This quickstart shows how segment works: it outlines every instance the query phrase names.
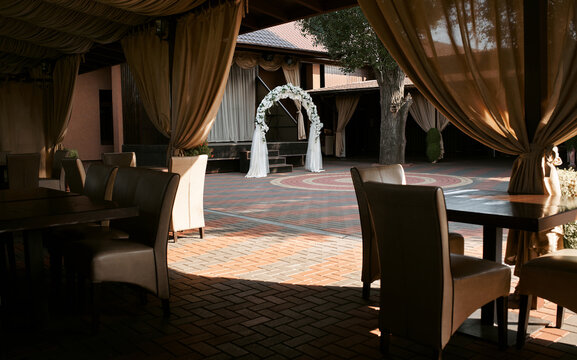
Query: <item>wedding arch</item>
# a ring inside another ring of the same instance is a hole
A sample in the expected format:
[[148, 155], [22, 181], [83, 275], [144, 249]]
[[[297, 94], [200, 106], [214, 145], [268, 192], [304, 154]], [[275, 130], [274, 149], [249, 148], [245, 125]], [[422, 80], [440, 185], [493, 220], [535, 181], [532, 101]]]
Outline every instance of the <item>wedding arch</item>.
[[288, 84], [276, 87], [266, 95], [257, 108], [255, 123], [255, 128], [251, 147], [250, 164], [249, 170], [246, 177], [266, 177], [269, 172], [268, 153], [265, 135], [269, 129], [265, 122], [266, 112], [277, 101], [287, 98], [300, 101], [306, 111], [311, 123], [305, 165], [305, 169], [314, 172], [322, 172], [322, 159], [320, 141], [320, 133], [323, 126], [318, 115], [316, 106], [308, 93], [299, 87], [289, 83]]

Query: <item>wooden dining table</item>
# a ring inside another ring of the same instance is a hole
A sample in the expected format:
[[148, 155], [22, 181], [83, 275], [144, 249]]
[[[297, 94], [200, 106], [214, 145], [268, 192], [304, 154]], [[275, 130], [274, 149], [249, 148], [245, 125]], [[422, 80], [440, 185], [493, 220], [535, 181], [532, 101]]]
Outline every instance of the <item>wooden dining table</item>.
[[42, 237], [43, 231], [49, 228], [60, 226], [137, 216], [140, 212], [136, 206], [121, 206], [111, 201], [96, 201], [82, 195], [45, 188], [33, 188], [31, 189], [12, 189], [0, 190], [0, 233], [11, 233], [20, 231], [24, 232], [24, 250], [27, 269], [27, 274], [30, 279], [31, 289], [40, 289], [43, 276], [43, 250]]
[[[503, 228], [539, 232], [577, 220], [577, 200], [545, 195], [512, 195], [503, 191], [488, 191], [473, 189], [464, 189], [445, 192], [447, 215], [449, 221], [472, 224], [481, 225], [483, 230], [483, 258], [501, 263], [503, 255], [502, 250]], [[482, 323], [486, 325], [492, 325], [494, 320], [494, 302], [482, 307], [481, 318]]]

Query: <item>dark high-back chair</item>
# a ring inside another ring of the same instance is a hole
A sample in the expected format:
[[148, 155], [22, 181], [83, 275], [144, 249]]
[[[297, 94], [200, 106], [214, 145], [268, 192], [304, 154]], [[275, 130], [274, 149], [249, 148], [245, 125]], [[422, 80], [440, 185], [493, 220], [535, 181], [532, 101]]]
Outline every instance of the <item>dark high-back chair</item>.
[[70, 243], [65, 252], [65, 263], [68, 269], [88, 278], [93, 283], [94, 295], [93, 327], [96, 331], [98, 324], [98, 303], [99, 285], [104, 282], [122, 282], [137, 285], [151, 292], [160, 298], [166, 315], [169, 315], [169, 298], [170, 294], [167, 261], [167, 247], [170, 218], [179, 180], [179, 175], [140, 168], [124, 167], [118, 169], [113, 192], [113, 200], [121, 205], [138, 206], [140, 214], [136, 217], [111, 221], [111, 228], [119, 229], [129, 234], [129, 239], [119, 239], [114, 236], [103, 235]]
[[115, 166], [122, 167], [136, 167], [136, 156], [134, 152], [116, 152], [112, 153], [102, 153], [102, 160], [105, 165]]
[[365, 186], [372, 221], [375, 231], [380, 256], [381, 278], [379, 325], [381, 332], [381, 349], [387, 353], [390, 333], [431, 347], [439, 358], [452, 335], [474, 310], [497, 298], [498, 311], [499, 341], [502, 348], [507, 346], [507, 298], [509, 293], [511, 274], [507, 266], [486, 260], [449, 253], [448, 226], [444, 196], [441, 188], [426, 186], [398, 185], [368, 182]]
[[67, 185], [69, 190], [72, 192], [80, 194], [84, 191], [84, 186], [86, 178], [86, 174], [83, 163], [80, 159], [75, 158], [73, 159], [62, 159], [61, 164], [64, 171], [65, 184]]

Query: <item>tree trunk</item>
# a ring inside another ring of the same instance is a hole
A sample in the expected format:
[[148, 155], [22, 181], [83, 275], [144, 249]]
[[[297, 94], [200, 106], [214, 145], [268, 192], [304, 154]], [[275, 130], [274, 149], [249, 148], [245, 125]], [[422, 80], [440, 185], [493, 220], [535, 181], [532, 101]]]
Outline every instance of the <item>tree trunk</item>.
[[410, 96], [404, 97], [404, 83], [405, 75], [401, 69], [397, 67], [396, 69], [390, 69], [383, 71], [375, 71], [380, 92], [381, 117], [380, 138], [380, 145], [379, 164], [389, 164], [404, 163], [405, 159], [405, 147], [406, 143], [405, 132], [405, 126], [409, 108], [412, 103], [412, 99]]

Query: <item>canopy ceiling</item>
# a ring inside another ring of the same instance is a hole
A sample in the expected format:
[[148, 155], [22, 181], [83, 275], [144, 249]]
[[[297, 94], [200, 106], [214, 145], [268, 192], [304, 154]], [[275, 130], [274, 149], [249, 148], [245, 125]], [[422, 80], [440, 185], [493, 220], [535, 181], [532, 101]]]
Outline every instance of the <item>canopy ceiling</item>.
[[[207, 6], [209, 0], [19, 0], [0, 0], [0, 77], [24, 77], [29, 75], [30, 69], [41, 65], [44, 60], [52, 61], [66, 54], [86, 54], [80, 69], [81, 73], [124, 62], [124, 56], [118, 41], [133, 28], [150, 23], [161, 17], [175, 16], [191, 11], [200, 6]], [[249, 10], [242, 22], [240, 33], [244, 33], [299, 19], [357, 5], [356, 0], [248, 0]]]

